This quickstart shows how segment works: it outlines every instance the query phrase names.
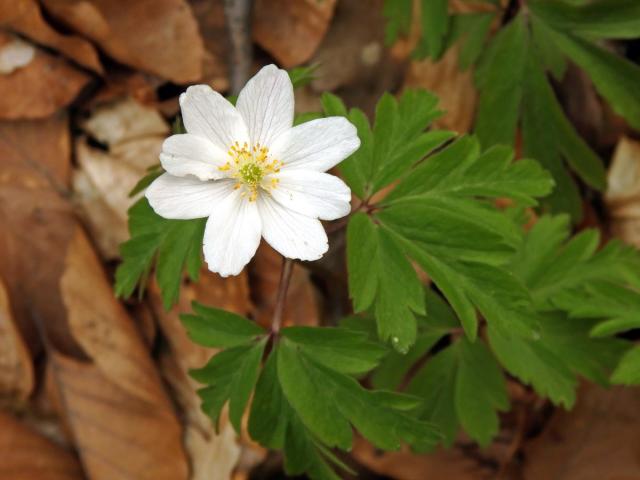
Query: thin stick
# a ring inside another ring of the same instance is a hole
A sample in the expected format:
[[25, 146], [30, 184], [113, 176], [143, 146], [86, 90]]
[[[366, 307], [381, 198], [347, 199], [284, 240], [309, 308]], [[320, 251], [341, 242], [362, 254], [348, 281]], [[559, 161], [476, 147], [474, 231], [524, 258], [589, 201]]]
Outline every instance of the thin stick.
[[248, 80], [251, 67], [253, 53], [251, 37], [251, 16], [253, 0], [224, 0], [224, 9], [227, 29], [230, 42], [230, 84], [231, 94], [237, 95]]
[[283, 264], [277, 296], [276, 305], [274, 311], [271, 329], [274, 335], [278, 334], [281, 326], [286, 296], [290, 281], [293, 269], [293, 260], [288, 258], [283, 258]]

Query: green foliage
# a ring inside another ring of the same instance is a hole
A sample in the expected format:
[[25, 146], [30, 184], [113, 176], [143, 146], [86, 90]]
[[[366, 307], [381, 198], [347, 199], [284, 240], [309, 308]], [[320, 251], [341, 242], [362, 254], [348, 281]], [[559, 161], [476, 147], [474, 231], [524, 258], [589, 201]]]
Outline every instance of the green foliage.
[[177, 301], [182, 277], [182, 273], [185, 269], [192, 280], [197, 280], [202, 262], [202, 243], [206, 219], [186, 220], [168, 220], [157, 215], [150, 206], [146, 198], [142, 198], [129, 209], [129, 229], [131, 238], [120, 247], [123, 260], [116, 272], [115, 292], [117, 296], [125, 298], [130, 297], [139, 285], [141, 295], [152, 268], [155, 263], [155, 276], [161, 291], [164, 306], [167, 310]]
[[[429, 96], [408, 92], [398, 101], [386, 95], [378, 103], [373, 131], [364, 127], [363, 147], [345, 162], [357, 175], [344, 174], [347, 182], [362, 199], [361, 213], [353, 215], [348, 225], [347, 246], [350, 292], [356, 312], [370, 310], [376, 319], [380, 338], [391, 343], [399, 352], [406, 352], [417, 338], [416, 314], [426, 315], [419, 280], [409, 260], [416, 262], [433, 280], [454, 308], [470, 340], [474, 340], [477, 333], [477, 310], [498, 328], [534, 334], [531, 319], [524, 309], [530, 301], [526, 289], [513, 275], [502, 267], [521, 242], [520, 228], [511, 218], [495, 208], [490, 199], [507, 197], [526, 205], [536, 205], [536, 198], [548, 194], [554, 184], [549, 175], [530, 159], [512, 163], [513, 153], [508, 147], [493, 147], [482, 154], [477, 138], [463, 137], [443, 147], [440, 140], [437, 153], [431, 155], [436, 145], [421, 142], [421, 138], [438, 137], [439, 132], [425, 131], [436, 111]], [[357, 110], [348, 111], [336, 97], [324, 96], [325, 114], [343, 114], [352, 119]], [[397, 181], [396, 185], [386, 197], [374, 204], [370, 197], [388, 182]], [[407, 162], [402, 155], [393, 155], [402, 146], [421, 145]], [[413, 115], [409, 115], [411, 104], [416, 107]], [[398, 125], [407, 125], [400, 135]]]
[[[514, 16], [504, 11], [499, 2], [486, 2], [494, 5], [493, 11], [447, 15], [446, 2], [432, 1], [423, 2], [421, 20], [422, 37], [414, 53], [419, 57], [430, 57], [437, 60], [446, 48], [458, 43], [460, 47], [459, 63], [463, 70], [476, 63], [476, 83], [481, 93], [475, 127], [477, 135], [485, 149], [497, 144], [514, 145], [519, 128], [522, 133], [524, 154], [538, 160], [552, 174], [557, 186], [553, 194], [544, 202], [556, 212], [567, 212], [576, 220], [580, 219], [582, 207], [576, 183], [567, 167], [589, 186], [600, 191], [605, 188], [605, 172], [600, 158], [578, 134], [566, 117], [549, 81], [548, 73], [560, 81], [566, 70], [567, 61], [573, 62], [588, 74], [597, 90], [610, 104], [612, 108], [635, 128], [640, 128], [640, 67], [600, 46], [602, 39], [634, 39], [640, 37], [640, 4], [633, 0], [596, 0], [588, 2], [571, 2], [567, 0], [531, 0]], [[385, 9], [388, 20], [388, 36], [391, 41], [406, 33], [411, 22], [411, 7], [400, 2], [386, 0]], [[499, 27], [493, 36], [488, 36], [492, 25]], [[496, 19], [503, 19], [499, 26]]]
[[497, 411], [506, 411], [509, 405], [505, 382], [501, 369], [483, 342], [479, 340], [472, 343], [464, 338], [439, 352], [416, 374], [408, 388], [408, 392], [423, 397], [424, 401], [421, 413], [422, 417], [436, 424], [444, 434], [444, 446], [451, 446], [455, 438], [457, 427], [459, 423], [471, 437], [482, 445], [487, 445], [498, 431], [499, 423]]
[[194, 313], [180, 316], [191, 339], [204, 347], [227, 347], [213, 356], [205, 366], [191, 372], [192, 377], [205, 386], [199, 390], [203, 410], [217, 426], [223, 406], [228, 403], [231, 423], [240, 433], [242, 418], [252, 393], [254, 394], [249, 414], [248, 429], [252, 438], [268, 448], [284, 450], [285, 470], [292, 475], [306, 473], [315, 479], [338, 479], [331, 466], [347, 469], [331, 452], [332, 447], [347, 451], [352, 447], [353, 427], [378, 447], [396, 451], [404, 442], [419, 450], [430, 449], [440, 440], [439, 434], [433, 424], [417, 418], [416, 412], [421, 400], [414, 396], [364, 388], [352, 375], [366, 373], [377, 366], [387, 350], [365, 332], [344, 328], [288, 327], [283, 329], [276, 338], [245, 318], [228, 312], [194, 303]]

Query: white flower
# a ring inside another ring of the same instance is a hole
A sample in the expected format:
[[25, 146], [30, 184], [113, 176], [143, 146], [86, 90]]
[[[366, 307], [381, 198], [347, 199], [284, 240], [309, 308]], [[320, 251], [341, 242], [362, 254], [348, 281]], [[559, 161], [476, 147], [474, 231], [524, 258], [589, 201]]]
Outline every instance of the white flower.
[[222, 96], [205, 85], [191, 86], [179, 97], [183, 121], [188, 133], [171, 136], [164, 142], [160, 159], [166, 172], [152, 183], [146, 191], [146, 196], [157, 215], [172, 219], [190, 219], [208, 217], [204, 237], [204, 256], [210, 270], [225, 276], [238, 274], [254, 255], [262, 236], [276, 250], [285, 257], [303, 260], [317, 260], [328, 250], [328, 240], [320, 220], [333, 220], [347, 215], [350, 210], [350, 189], [342, 180], [325, 172], [352, 154], [361, 145], [355, 127], [343, 117], [330, 117], [315, 120], [293, 127], [294, 107], [293, 88], [287, 72], [269, 64], [250, 80], [240, 94], [235, 107]]

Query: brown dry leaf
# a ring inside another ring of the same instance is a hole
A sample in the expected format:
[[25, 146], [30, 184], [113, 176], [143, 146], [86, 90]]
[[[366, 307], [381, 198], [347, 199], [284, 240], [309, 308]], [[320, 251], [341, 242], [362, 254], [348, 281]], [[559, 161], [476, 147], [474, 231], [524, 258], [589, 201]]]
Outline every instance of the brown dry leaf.
[[612, 162], [608, 172], [608, 189], [605, 196], [605, 200], [610, 213], [610, 225], [613, 234], [628, 243], [640, 246], [640, 142], [623, 137], [619, 142], [614, 153]]
[[93, 480], [121, 478], [181, 480], [187, 478], [188, 467], [181, 441], [182, 431], [146, 346], [132, 319], [116, 299], [96, 255], [82, 230], [76, 229], [65, 258], [65, 270], [60, 283], [61, 294], [68, 313], [70, 333], [82, 347], [92, 364], [54, 351], [49, 354], [64, 413], [71, 427], [79, 452]]
[[[33, 119], [47, 117], [71, 103], [91, 79], [89, 75], [71, 66], [67, 61], [60, 57], [52, 55], [36, 47], [35, 54], [29, 62], [7, 74], [0, 74], [0, 92], [11, 92], [11, 94], [0, 95], [0, 119], [19, 119], [24, 118]], [[14, 48], [15, 37], [0, 30], [0, 50], [8, 48]]]
[[76, 142], [76, 155], [80, 167], [74, 171], [73, 187], [84, 214], [84, 218], [101, 253], [106, 258], [117, 258], [119, 254], [119, 245], [128, 238], [127, 219], [127, 210], [137, 198], [129, 198], [129, 192], [144, 175], [149, 167], [157, 164], [162, 144], [169, 132], [169, 127], [157, 111], [132, 99], [127, 98], [98, 107], [83, 125], [85, 131], [108, 147], [107, 151], [90, 146], [85, 137], [79, 137]]
[[[255, 317], [257, 322], [266, 327], [270, 326], [275, 306], [282, 265], [282, 256], [264, 242], [262, 242], [252, 262], [252, 298], [256, 306]], [[315, 290], [310, 280], [309, 272], [297, 263], [294, 267], [285, 303], [283, 318], [283, 325], [306, 325], [315, 326], [319, 324], [319, 311], [318, 302]]]
[[115, 60], [138, 69], [157, 75], [177, 83], [185, 83], [197, 81], [202, 77], [203, 45], [195, 18], [185, 0], [128, 0], [124, 9], [122, 3], [109, 0], [43, 0], [44, 7], [53, 17], [73, 30], [90, 39]]
[[[372, 446], [363, 440], [358, 440], [353, 451], [354, 458], [371, 470], [380, 475], [398, 480], [423, 480], [427, 479], [442, 480], [476, 480], [491, 478], [492, 471], [484, 468], [475, 461], [457, 449], [439, 450], [429, 454], [416, 454], [406, 451], [381, 453]], [[549, 477], [538, 477], [541, 479]]]
[[38, 3], [34, 0], [0, 0], [0, 26], [25, 36], [36, 43], [58, 51], [78, 64], [96, 73], [103, 73], [97, 52], [91, 43], [84, 39], [76, 36], [62, 35], [55, 30], [44, 20]]
[[163, 374], [173, 391], [175, 399], [183, 413], [185, 428], [185, 447], [191, 459], [193, 480], [223, 480], [229, 478], [231, 472], [237, 464], [241, 449], [237, 442], [235, 433], [227, 417], [223, 414], [220, 433], [216, 434], [210, 420], [202, 411], [200, 407], [201, 400], [195, 392], [200, 385], [187, 375], [190, 369], [202, 367], [215, 354], [215, 349], [207, 348], [195, 344], [188, 338], [178, 315], [191, 311], [191, 304], [193, 300], [247, 316], [251, 308], [246, 273], [225, 279], [202, 268], [198, 283], [182, 286], [178, 303], [168, 312], [164, 310], [159, 288], [155, 282], [149, 286], [149, 300], [158, 320], [161, 329], [170, 346], [170, 350], [162, 359]]
[[314, 54], [327, 31], [337, 0], [257, 0], [255, 4], [252, 25], [253, 37], [258, 44], [272, 55], [281, 64], [287, 69], [305, 62]]
[[0, 157], [2, 161], [0, 172], [0, 217], [3, 223], [0, 232], [0, 272], [6, 283], [15, 319], [33, 353], [37, 355], [38, 336], [33, 322], [41, 322], [47, 330], [47, 334], [56, 347], [68, 353], [81, 353], [67, 333], [66, 312], [59, 293], [59, 280], [63, 270], [64, 255], [77, 223], [69, 200], [70, 152], [68, 124], [66, 115], [59, 114], [45, 120], [0, 122]]
[[204, 44], [203, 82], [209, 84], [217, 91], [225, 91], [229, 88], [228, 69], [228, 60], [229, 44], [224, 15], [223, 0], [188, 0], [199, 25]]
[[557, 480], [640, 480], [640, 418], [637, 413], [640, 409], [640, 388], [630, 388], [618, 387], [607, 389], [593, 385], [585, 385], [573, 410], [569, 412], [558, 409], [552, 418], [543, 434], [529, 445], [525, 452], [524, 480], [550, 479]]
[[85, 478], [80, 464], [74, 455], [35, 432], [8, 414], [0, 411], [0, 480], [81, 480]]
[[357, 105], [370, 115], [374, 110], [375, 104], [384, 91], [394, 91], [401, 80], [400, 64], [384, 46], [385, 19], [382, 14], [383, 1], [341, 0], [336, 6], [333, 19], [326, 35], [318, 50], [309, 63], [319, 64], [316, 74], [316, 78], [311, 84], [314, 90], [318, 92], [340, 89], [340, 95], [348, 105]]
[[24, 402], [33, 390], [34, 386], [34, 372], [30, 354], [15, 323], [11, 309], [9, 298], [4, 283], [0, 277], [0, 394], [4, 399], [11, 398]]
[[404, 88], [423, 88], [436, 94], [439, 98], [439, 108], [445, 111], [445, 115], [435, 121], [434, 125], [438, 128], [448, 129], [458, 132], [468, 132], [473, 124], [477, 99], [477, 94], [474, 87], [472, 70], [461, 71], [458, 66], [458, 49], [455, 47], [448, 50], [439, 61], [434, 63], [430, 60], [412, 61], [409, 66], [405, 79]]
[[129, 478], [139, 480], [186, 480], [188, 476], [188, 467], [181, 442], [181, 429], [167, 399], [162, 397], [151, 403], [114, 383], [113, 376], [96, 365], [84, 362], [52, 351], [49, 359], [53, 362], [54, 375], [66, 416], [73, 432], [76, 447], [91, 480], [112, 480], [118, 478]]

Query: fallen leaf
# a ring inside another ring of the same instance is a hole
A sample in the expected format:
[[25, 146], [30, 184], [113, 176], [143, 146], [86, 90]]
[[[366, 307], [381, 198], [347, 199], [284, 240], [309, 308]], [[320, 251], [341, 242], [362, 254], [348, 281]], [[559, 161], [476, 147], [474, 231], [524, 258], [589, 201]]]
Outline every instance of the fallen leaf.
[[415, 454], [409, 451], [391, 452], [380, 452], [360, 438], [354, 447], [353, 454], [354, 458], [371, 470], [380, 475], [397, 480], [423, 480], [428, 479], [441, 480], [477, 480], [491, 477], [492, 471], [484, 467], [470, 457], [466, 456], [459, 450], [455, 448], [444, 450], [440, 450], [427, 454]]
[[[33, 119], [47, 117], [66, 106], [74, 100], [91, 79], [89, 75], [71, 66], [64, 58], [52, 55], [36, 47], [33, 57], [29, 62], [7, 74], [0, 74], [0, 91], [12, 93], [8, 95], [0, 95], [0, 119], [19, 119], [24, 118]], [[8, 48], [15, 49], [15, 37], [0, 30], [0, 50]]]
[[25, 36], [37, 44], [53, 49], [63, 54], [69, 59], [86, 68], [96, 73], [104, 73], [96, 50], [91, 43], [81, 37], [61, 34], [54, 29], [44, 20], [38, 3], [34, 0], [0, 0], [0, 26]]
[[254, 7], [252, 26], [253, 39], [287, 69], [302, 64], [311, 58], [326, 34], [337, 0], [257, 0]]
[[608, 173], [608, 189], [605, 195], [605, 201], [609, 211], [610, 221], [610, 227], [613, 234], [628, 243], [640, 246], [640, 142], [622, 136], [616, 147]]
[[13, 71], [24, 67], [32, 61], [35, 54], [35, 47], [32, 45], [16, 37], [10, 40], [0, 47], [0, 74], [6, 75], [12, 73]]
[[77, 448], [92, 480], [121, 478], [181, 480], [188, 477], [188, 464], [181, 444], [182, 431], [155, 365], [140, 334], [136, 329], [134, 322], [116, 299], [96, 255], [82, 230], [77, 229], [66, 253], [65, 270], [60, 283], [61, 294], [68, 313], [69, 332], [81, 346], [88, 361], [65, 355], [51, 348], [49, 353], [65, 416], [72, 429]]
[[129, 0], [124, 8], [122, 3], [108, 0], [43, 0], [44, 7], [54, 18], [85, 37], [90, 39], [115, 60], [130, 66], [159, 76], [177, 83], [195, 82], [202, 77], [203, 45], [194, 16], [185, 0]]
[[84, 480], [84, 476], [79, 462], [73, 454], [32, 430], [7, 413], [0, 411], [0, 480]]
[[83, 129], [94, 138], [106, 145], [107, 151], [89, 145], [87, 137], [79, 137], [76, 141], [76, 155], [79, 166], [73, 173], [73, 188], [83, 213], [83, 217], [103, 257], [113, 259], [119, 257], [119, 245], [128, 238], [127, 210], [139, 197], [131, 198], [129, 193], [150, 167], [157, 164], [163, 141], [169, 133], [169, 127], [156, 110], [145, 106], [132, 99], [128, 98], [98, 107], [83, 124]]
[[0, 274], [5, 281], [15, 319], [34, 356], [38, 353], [39, 337], [34, 322], [41, 321], [51, 341], [64, 352], [80, 354], [81, 350], [67, 332], [66, 312], [59, 293], [59, 280], [63, 270], [65, 252], [74, 232], [77, 222], [70, 201], [69, 181], [71, 166], [71, 157], [68, 121], [66, 115], [58, 114], [46, 120], [28, 121], [0, 122], [0, 157], [2, 161], [0, 172], [0, 216], [3, 220], [0, 232]]
[[4, 283], [0, 277], [0, 395], [5, 399], [13, 399], [24, 402], [33, 390], [35, 381], [32, 360], [28, 349], [15, 323], [11, 309], [9, 298]]
[[187, 374], [190, 369], [203, 367], [216, 351], [196, 344], [189, 339], [179, 317], [181, 313], [191, 312], [191, 305], [193, 301], [235, 312], [242, 315], [247, 315], [251, 309], [246, 273], [224, 279], [217, 275], [203, 268], [198, 282], [185, 285], [181, 289], [178, 303], [169, 311], [165, 311], [157, 282], [153, 282], [148, 289], [149, 302], [155, 314], [163, 334], [171, 348], [162, 358], [162, 373], [172, 390], [174, 397], [182, 412], [185, 426], [185, 447], [191, 459], [192, 473], [192, 480], [224, 480], [229, 478], [238, 461], [241, 450], [234, 430], [225, 414], [222, 415], [220, 433], [216, 433], [210, 419], [200, 409], [201, 400], [195, 391], [201, 386]]
[[202, 82], [208, 84], [217, 91], [225, 91], [229, 89], [228, 68], [229, 42], [225, 22], [223, 0], [189, 0], [194, 15], [198, 22], [204, 45], [204, 54]]
[[630, 388], [618, 387], [607, 389], [593, 385], [585, 385], [573, 410], [568, 412], [558, 408], [544, 431], [537, 439], [529, 444], [525, 451], [524, 480], [552, 479], [558, 480], [640, 480], [640, 420], [637, 413], [640, 409], [640, 388]]
[[343, 0], [337, 3], [332, 21], [323, 41], [309, 63], [318, 64], [314, 80], [310, 83], [314, 91], [318, 92], [339, 90], [339, 94], [348, 106], [357, 105], [368, 114], [373, 113], [377, 101], [384, 91], [394, 91], [402, 79], [401, 62], [397, 61], [384, 45], [385, 20], [382, 14], [383, 0], [376, 0], [365, 2], [358, 0]]
[[95, 364], [83, 362], [53, 351], [49, 356], [53, 364], [57, 386], [65, 409], [64, 413], [72, 429], [76, 447], [89, 477], [93, 480], [112, 480], [116, 478], [130, 478], [138, 480], [186, 480], [188, 476], [188, 467], [181, 442], [181, 428], [167, 400], [163, 396], [151, 403], [140, 396], [133, 394], [113, 381], [113, 376]]
[[473, 74], [471, 70], [461, 71], [458, 66], [458, 49], [455, 47], [448, 50], [442, 58], [436, 62], [429, 60], [411, 61], [406, 74], [404, 88], [422, 88], [430, 91], [438, 96], [440, 109], [445, 111], [445, 114], [434, 122], [434, 126], [438, 128], [447, 129], [462, 133], [468, 132], [472, 128], [477, 100], [477, 95], [473, 80]]

